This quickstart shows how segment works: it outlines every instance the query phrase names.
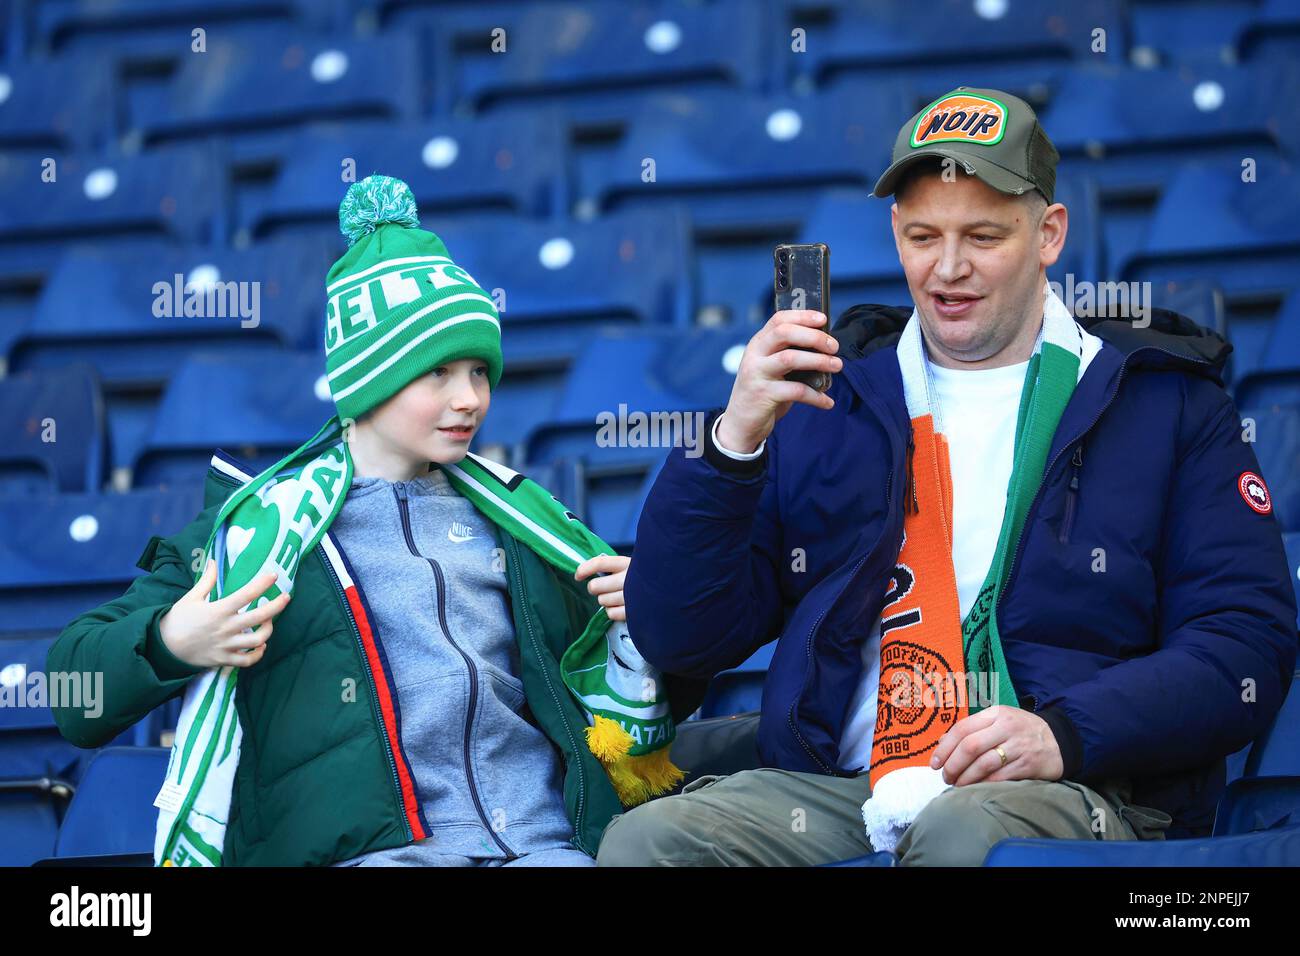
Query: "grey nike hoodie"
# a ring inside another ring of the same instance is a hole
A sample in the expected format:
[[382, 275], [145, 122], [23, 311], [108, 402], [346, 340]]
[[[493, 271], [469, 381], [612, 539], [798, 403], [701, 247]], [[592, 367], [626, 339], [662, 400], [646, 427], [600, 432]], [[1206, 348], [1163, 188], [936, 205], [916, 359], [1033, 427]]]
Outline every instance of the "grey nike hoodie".
[[562, 759], [544, 734], [523, 715], [525, 701], [505, 568], [492, 523], [437, 470], [404, 482], [372, 477], [356, 478], [332, 527], [364, 592], [390, 668], [398, 702], [402, 745], [409, 759], [430, 837], [417, 844], [363, 855], [340, 865], [383, 863], [383, 854], [395, 854], [408, 861], [412, 852], [428, 854], [430, 864], [445, 856], [506, 860], [540, 851], [570, 846], [573, 831], [562, 802]]

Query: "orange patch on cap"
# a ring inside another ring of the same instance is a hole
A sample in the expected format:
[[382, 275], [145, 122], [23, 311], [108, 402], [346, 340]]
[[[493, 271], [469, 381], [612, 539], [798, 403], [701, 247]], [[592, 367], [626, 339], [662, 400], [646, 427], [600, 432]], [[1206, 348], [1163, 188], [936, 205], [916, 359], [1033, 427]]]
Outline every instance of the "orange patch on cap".
[[981, 95], [966, 93], [952, 93], [934, 102], [918, 118], [911, 137], [911, 147], [916, 148], [940, 142], [958, 142], [991, 145], [1001, 141], [1005, 132], [1007, 112], [1005, 105], [998, 101]]

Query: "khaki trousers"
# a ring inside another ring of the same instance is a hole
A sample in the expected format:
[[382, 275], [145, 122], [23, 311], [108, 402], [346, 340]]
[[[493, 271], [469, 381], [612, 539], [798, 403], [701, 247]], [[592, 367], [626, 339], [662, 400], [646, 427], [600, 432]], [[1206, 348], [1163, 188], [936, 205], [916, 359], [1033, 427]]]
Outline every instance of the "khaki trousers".
[[[863, 825], [861, 806], [871, 793], [868, 777], [842, 778], [767, 768], [701, 775], [689, 781], [679, 794], [662, 797], [613, 818], [604, 832], [597, 859], [600, 866], [809, 866], [845, 860], [873, 852]], [[945, 790], [922, 811], [903, 836], [896, 850], [901, 866], [978, 866], [995, 843], [1010, 837], [1098, 840], [1162, 839], [1172, 820], [1162, 811], [1129, 804], [1130, 786], [1126, 779], [1088, 785], [1070, 781], [1023, 780], [972, 784]], [[733, 722], [723, 728], [734, 737], [747, 728]]]

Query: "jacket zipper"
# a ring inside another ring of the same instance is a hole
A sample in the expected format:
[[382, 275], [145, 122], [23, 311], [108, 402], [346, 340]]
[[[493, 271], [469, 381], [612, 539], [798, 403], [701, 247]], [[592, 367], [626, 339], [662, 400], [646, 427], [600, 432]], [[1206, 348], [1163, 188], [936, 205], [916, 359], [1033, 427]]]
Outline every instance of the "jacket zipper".
[[468, 669], [470, 680], [470, 691], [463, 740], [463, 755], [468, 788], [476, 810], [484, 826], [500, 849], [512, 859], [518, 856], [503, 840], [489, 822], [481, 802], [474, 777], [471, 760], [471, 741], [473, 722], [478, 700], [478, 671], [470, 656], [458, 645], [450, 633], [445, 610], [445, 581], [441, 567], [435, 559], [419, 553], [414, 542], [409, 517], [407, 494], [405, 487], [399, 482], [393, 485], [398, 502], [404, 536], [410, 553], [427, 561], [433, 571], [436, 582], [438, 619], [441, 629], [450, 646], [460, 654]]
[[[373, 714], [390, 768], [394, 791], [398, 797], [399, 807], [403, 806], [400, 781], [393, 752], [385, 729], [373, 671], [370, 666], [357, 623], [351, 609], [343, 586], [329, 560], [322, 559], [322, 563], [338, 595], [346, 616], [352, 628], [359, 651], [363, 667], [368, 679]], [[414, 841], [414, 834], [408, 820], [404, 808], [398, 815], [402, 821], [408, 841]], [[342, 553], [336, 540], [335, 547]]]
[[919, 514], [919, 503], [917, 498], [914, 474], [914, 435], [909, 423], [909, 430], [906, 454], [906, 471], [904, 491], [904, 509], [905, 513]]
[[1061, 529], [1058, 539], [1061, 544], [1068, 544], [1074, 520], [1079, 487], [1079, 475], [1082, 463], [1082, 441], [1076, 446], [1072, 460], [1073, 469], [1067, 492], [1065, 511]]
[[[807, 675], [801, 692], [790, 705], [787, 717], [788, 725], [793, 735], [810, 757], [825, 774], [840, 777], [853, 777], [858, 774], [829, 767], [816, 753], [800, 732], [795, 719], [795, 709], [807, 686]], [[811, 673], [814, 637], [824, 617], [844, 593], [842, 588], [837, 597], [819, 613], [810, 629], [806, 643], [806, 675]], [[874, 546], [856, 562], [849, 575], [850, 581], [854, 578], [862, 565], [874, 549]], [[892, 511], [892, 469], [887, 479], [886, 500]]]
[[[541, 671], [574, 755], [574, 762], [578, 771], [579, 787], [578, 801], [574, 816], [574, 833], [573, 844], [579, 849], [593, 856], [593, 852], [582, 843], [582, 829], [585, 812], [585, 801], [587, 786], [579, 739], [568, 719], [550, 676], [545, 667], [540, 667]], [[534, 653], [540, 662], [543, 658], [531, 616], [521, 568], [517, 541], [507, 533], [502, 540], [511, 559], [507, 562], [508, 572], [515, 583], [519, 598], [519, 609]]]
[[[1049, 463], [1043, 474], [1045, 480], [1051, 472], [1065, 450], [1081, 440], [1097, 423], [1115, 399], [1130, 359], [1139, 352], [1151, 350], [1203, 365], [1213, 364], [1204, 359], [1190, 359], [1186, 356], [1157, 346], [1148, 345], [1139, 348], [1127, 354], [1123, 359], [1113, 387], [1105, 403], [1092, 420], [1080, 433], [1063, 445]], [[1026, 519], [1021, 531], [1003, 594], [1010, 590], [1013, 583], [1023, 545], [1046, 483], [1044, 479], [1041, 484], [1026, 515]], [[999, 608], [995, 606], [990, 613], [996, 615]]]

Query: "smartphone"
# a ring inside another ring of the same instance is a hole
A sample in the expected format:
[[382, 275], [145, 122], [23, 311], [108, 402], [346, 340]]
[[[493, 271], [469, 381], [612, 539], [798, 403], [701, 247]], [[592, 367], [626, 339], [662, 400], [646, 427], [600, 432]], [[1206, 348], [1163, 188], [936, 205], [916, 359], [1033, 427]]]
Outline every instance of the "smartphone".
[[[774, 311], [795, 309], [820, 311], [828, 317], [827, 323], [820, 329], [829, 333], [829, 247], [823, 243], [807, 244], [781, 244], [774, 248]], [[786, 375], [787, 380], [804, 382], [818, 392], [825, 392], [831, 385], [831, 373], [817, 370], [795, 370]]]

